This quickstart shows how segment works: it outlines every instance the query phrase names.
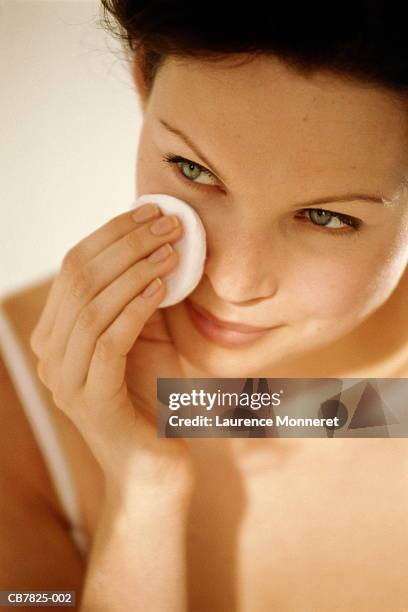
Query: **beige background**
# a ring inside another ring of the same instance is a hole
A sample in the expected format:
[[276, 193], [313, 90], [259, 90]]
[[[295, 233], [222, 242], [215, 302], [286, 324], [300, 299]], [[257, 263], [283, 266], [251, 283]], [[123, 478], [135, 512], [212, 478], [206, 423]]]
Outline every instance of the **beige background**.
[[141, 119], [139, 104], [133, 89], [123, 52], [116, 41], [105, 32], [97, 22], [101, 14], [98, 1], [32, 0], [0, 0], [0, 80], [1, 84], [0, 191], [1, 220], [0, 225], [0, 295], [38, 280], [57, 269], [65, 252], [77, 242], [110, 218], [129, 208], [135, 193], [134, 174], [136, 151]]

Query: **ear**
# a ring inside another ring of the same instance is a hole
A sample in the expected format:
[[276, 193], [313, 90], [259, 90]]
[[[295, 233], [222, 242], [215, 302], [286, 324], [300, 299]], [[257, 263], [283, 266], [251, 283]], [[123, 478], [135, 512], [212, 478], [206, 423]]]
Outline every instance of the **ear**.
[[133, 57], [132, 62], [131, 70], [132, 76], [133, 81], [140, 100], [142, 111], [144, 112], [147, 101], [148, 93], [147, 86], [144, 74], [145, 58], [145, 50], [143, 46], [139, 46]]

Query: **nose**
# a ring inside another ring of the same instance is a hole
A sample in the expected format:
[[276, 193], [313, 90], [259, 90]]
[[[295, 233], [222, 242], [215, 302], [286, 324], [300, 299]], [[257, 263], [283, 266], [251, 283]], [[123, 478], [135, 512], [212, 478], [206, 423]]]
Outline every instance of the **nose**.
[[204, 273], [217, 296], [222, 301], [241, 306], [253, 306], [272, 297], [276, 293], [278, 286], [278, 276], [279, 262], [275, 260], [275, 265], [271, 264], [271, 245], [256, 243], [256, 239], [252, 238], [242, 239], [234, 239], [215, 245], [209, 245]]

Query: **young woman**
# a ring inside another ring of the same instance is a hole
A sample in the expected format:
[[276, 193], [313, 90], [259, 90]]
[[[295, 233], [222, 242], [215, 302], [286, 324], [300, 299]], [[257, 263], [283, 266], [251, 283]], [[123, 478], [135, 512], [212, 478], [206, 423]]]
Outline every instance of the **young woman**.
[[166, 292], [166, 275], [179, 264], [173, 246], [183, 233], [182, 223], [149, 205], [117, 216], [72, 247], [53, 279], [2, 300], [2, 389], [0, 549], [0, 589], [76, 590], [81, 612], [127, 610], [148, 612], [397, 611], [408, 610], [408, 470], [408, 450], [404, 439], [165, 439], [155, 436], [156, 378], [167, 377], [408, 377], [408, 198], [406, 192], [408, 161], [408, 76], [405, 19], [390, 2], [368, 7], [356, 2], [350, 12], [340, 3], [336, 15], [326, 15], [320, 6], [228, 10], [213, 2], [193, 9], [179, 3], [104, 1], [106, 18], [113, 17], [130, 52], [131, 68], [143, 116], [136, 166], [137, 193], [166, 193], [187, 201], [201, 217], [207, 231], [208, 253], [202, 281], [187, 299], [169, 308], [157, 309]]

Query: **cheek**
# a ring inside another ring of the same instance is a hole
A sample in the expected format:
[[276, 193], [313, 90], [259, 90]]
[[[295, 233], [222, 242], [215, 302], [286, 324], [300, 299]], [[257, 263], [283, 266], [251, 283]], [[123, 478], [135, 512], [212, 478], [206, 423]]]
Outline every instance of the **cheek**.
[[351, 307], [356, 307], [358, 298], [357, 289], [360, 275], [358, 271], [354, 273], [349, 271], [345, 265], [331, 265], [318, 261], [303, 262], [301, 269], [291, 276], [290, 294], [295, 297], [296, 310], [300, 317], [312, 317], [318, 319], [342, 318], [349, 313]]
[[339, 323], [363, 318], [367, 316], [388, 299], [403, 273], [407, 263], [407, 253], [400, 249], [388, 246], [379, 250], [369, 249], [365, 250], [370, 256], [354, 251], [339, 258], [315, 258], [303, 259], [301, 265], [288, 276], [289, 280], [288, 292], [293, 296], [299, 318], [306, 317], [322, 320], [335, 320]]

